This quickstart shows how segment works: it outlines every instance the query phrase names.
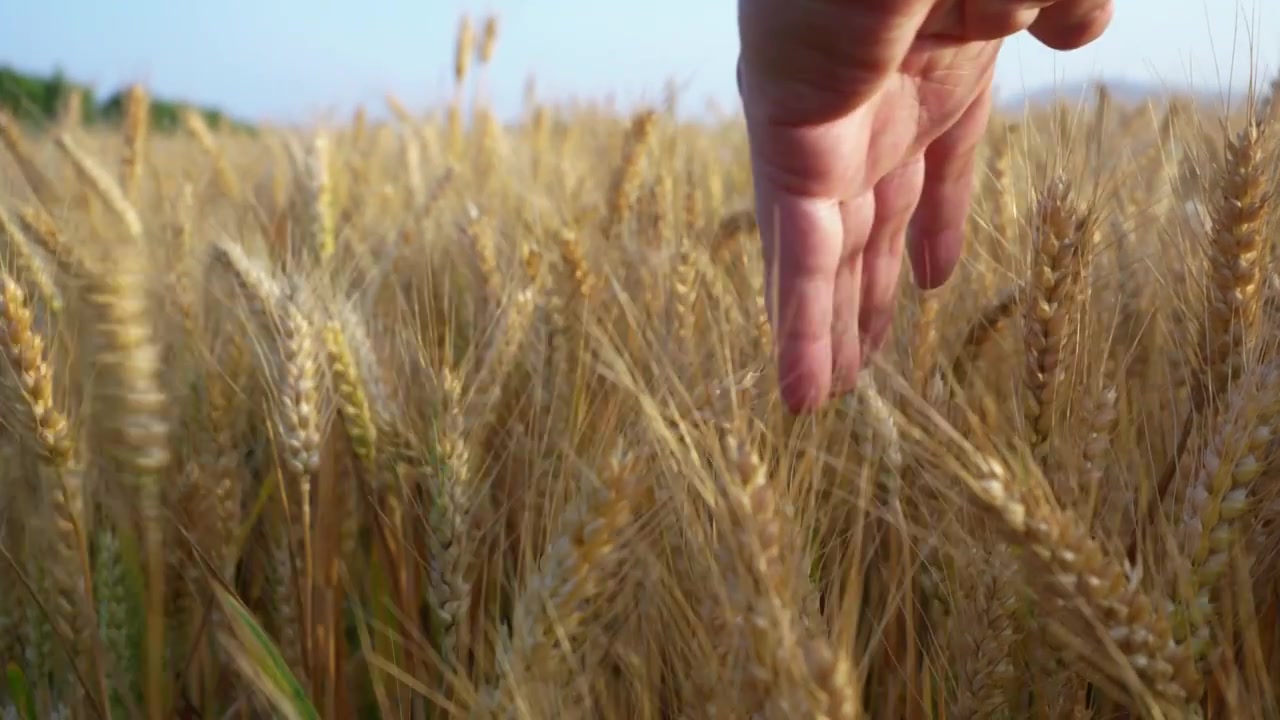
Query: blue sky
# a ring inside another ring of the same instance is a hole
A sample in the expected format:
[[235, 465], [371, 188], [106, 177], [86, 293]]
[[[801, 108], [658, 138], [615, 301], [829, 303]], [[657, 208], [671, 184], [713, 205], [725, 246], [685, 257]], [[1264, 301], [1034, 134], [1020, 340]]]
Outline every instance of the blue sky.
[[[488, 90], [502, 115], [519, 110], [525, 80], [532, 72], [542, 97], [600, 97], [612, 92], [623, 105], [658, 97], [668, 77], [688, 88], [687, 108], [701, 109], [709, 96], [728, 109], [734, 105], [733, 63], [736, 50], [736, 0], [456, 0], [224, 0], [208, 3], [143, 0], [8, 0], [0, 3], [0, 63], [43, 73], [60, 65], [69, 76], [92, 83], [104, 94], [130, 81], [144, 81], [158, 94], [218, 105], [241, 117], [282, 122], [308, 121], [336, 111], [344, 117], [360, 102], [382, 109], [382, 98], [389, 90], [417, 109], [446, 98], [450, 88], [454, 32], [463, 11], [479, 18], [492, 11], [502, 19]], [[997, 86], [1002, 96], [1099, 75], [1216, 91], [1246, 81], [1251, 64], [1269, 70], [1280, 65], [1280, 4], [1274, 0], [1117, 0], [1117, 18], [1106, 36], [1087, 49], [1065, 54], [1046, 50], [1027, 37], [1009, 41], [998, 64]]]

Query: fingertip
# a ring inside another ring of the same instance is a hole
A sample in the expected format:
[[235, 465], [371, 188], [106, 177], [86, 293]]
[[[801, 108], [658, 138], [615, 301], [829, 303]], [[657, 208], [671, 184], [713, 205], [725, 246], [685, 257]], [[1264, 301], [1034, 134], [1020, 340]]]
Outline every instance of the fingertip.
[[803, 348], [780, 348], [778, 362], [780, 392], [784, 402], [792, 414], [807, 414], [819, 410], [825, 403], [831, 392], [832, 382], [832, 370], [830, 341]]
[[846, 332], [843, 337], [834, 339], [833, 371], [829, 391], [822, 397], [839, 396], [854, 390], [862, 366], [862, 355], [865, 339], [858, 331]]
[[1085, 47], [1099, 38], [1110, 24], [1114, 11], [1114, 4], [1109, 0], [1098, 0], [1082, 7], [1082, 3], [1061, 3], [1045, 9], [1028, 29], [1029, 33], [1046, 46], [1056, 51], [1071, 51]]
[[811, 414], [822, 408], [830, 390], [820, 390], [818, 386], [806, 381], [793, 380], [781, 384], [781, 395], [790, 413], [798, 415]]
[[914, 283], [922, 290], [934, 290], [945, 284], [953, 274], [963, 250], [963, 230], [947, 229], [930, 236], [914, 236], [909, 249]]

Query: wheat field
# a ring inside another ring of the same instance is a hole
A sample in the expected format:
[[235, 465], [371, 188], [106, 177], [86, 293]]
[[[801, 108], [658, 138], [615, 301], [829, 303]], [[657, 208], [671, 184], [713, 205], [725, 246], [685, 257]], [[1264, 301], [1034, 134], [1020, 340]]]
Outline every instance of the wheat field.
[[774, 377], [741, 120], [678, 121], [675, 99], [625, 114], [606, 105], [551, 106], [530, 95], [523, 119], [505, 126], [466, 90], [482, 82], [497, 30], [493, 20], [459, 32], [454, 104], [423, 117], [387, 98], [396, 119], [241, 133], [210, 127], [193, 111], [178, 135], [148, 132], [146, 88], [134, 87], [120, 127], [24, 126], [0, 115], [0, 647], [0, 718], [828, 718], [1278, 718], [1280, 681], [1280, 283], [1277, 273], [1280, 107], [1262, 88], [1224, 110], [1182, 99], [1125, 107], [1106, 93], [992, 120], [981, 154], [964, 260], [953, 281], [924, 295], [904, 279], [891, 342], [854, 391], [810, 417], [786, 413]]

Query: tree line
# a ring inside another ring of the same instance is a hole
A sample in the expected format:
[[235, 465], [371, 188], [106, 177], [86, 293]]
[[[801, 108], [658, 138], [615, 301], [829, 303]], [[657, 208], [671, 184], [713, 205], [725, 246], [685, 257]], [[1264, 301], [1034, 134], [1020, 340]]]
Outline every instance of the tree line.
[[[78, 120], [85, 125], [110, 124], [119, 122], [123, 114], [125, 95], [128, 88], [122, 88], [99, 101], [92, 87], [71, 80], [59, 70], [44, 76], [19, 71], [10, 67], [0, 66], [0, 107], [22, 123], [38, 126], [45, 126], [61, 118], [74, 94], [79, 93]], [[162, 132], [177, 129], [181, 122], [181, 113], [185, 107], [200, 112], [211, 127], [232, 127], [248, 131], [249, 126], [230, 117], [217, 108], [204, 107], [153, 97], [150, 100], [150, 124], [153, 129]]]

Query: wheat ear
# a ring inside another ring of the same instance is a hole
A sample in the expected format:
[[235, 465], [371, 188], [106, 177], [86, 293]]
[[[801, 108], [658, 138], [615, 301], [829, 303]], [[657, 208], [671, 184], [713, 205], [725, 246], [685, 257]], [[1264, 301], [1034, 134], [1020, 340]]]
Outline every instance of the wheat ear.
[[442, 399], [441, 419], [438, 426], [436, 443], [440, 451], [442, 463], [429, 477], [430, 491], [433, 503], [429, 517], [431, 552], [429, 564], [429, 597], [437, 620], [441, 652], [445, 663], [462, 663], [468, 649], [472, 576], [469, 550], [473, 541], [469, 519], [475, 494], [463, 409], [461, 378], [448, 366], [440, 371], [440, 388]]
[[145, 151], [150, 120], [150, 98], [145, 88], [139, 84], [132, 84], [126, 93], [124, 104], [123, 140], [124, 152], [121, 165], [121, 183], [125, 197], [131, 201], [136, 200], [142, 175], [142, 169], [145, 163]]
[[39, 202], [46, 208], [57, 207], [61, 202], [62, 197], [53, 181], [37, 164], [31, 152], [30, 148], [17, 124], [8, 112], [0, 109], [0, 141], [14, 158], [24, 178]]
[[[33, 325], [33, 317], [22, 288], [7, 272], [0, 270], [0, 347], [9, 370], [7, 387], [18, 399], [17, 404], [6, 404], [6, 410], [17, 415], [9, 426], [18, 429], [22, 441], [41, 458], [41, 478], [49, 484], [50, 535], [52, 556], [49, 563], [54, 594], [51, 620], [55, 630], [75, 651], [73, 657], [94, 649], [90, 634], [94, 621], [91, 570], [88, 549], [82, 470], [76, 459], [69, 421], [58, 407], [54, 392], [53, 371], [46, 358], [43, 338]], [[106, 684], [104, 676], [100, 684], [105, 698]]]
[[1070, 626], [1076, 640], [1084, 640], [1091, 652], [1078, 658], [1097, 664], [1106, 676], [1117, 679], [1136, 678], [1140, 685], [1127, 684], [1131, 693], [1147, 692], [1165, 707], [1186, 708], [1197, 701], [1205, 689], [1203, 679], [1196, 669], [1191, 645], [1177, 642], [1165, 609], [1169, 600], [1145, 593], [1120, 563], [1093, 538], [1076, 515], [1043, 502], [1038, 493], [1020, 488], [997, 460], [983, 458], [984, 476], [968, 485], [982, 504], [997, 514], [1010, 538], [1031, 551], [1024, 556], [1033, 588], [1061, 614], [1057, 620], [1069, 625], [1050, 624], [1050, 628]]
[[509, 646], [506, 651], [511, 670], [503, 674], [509, 678], [497, 691], [488, 693], [489, 698], [504, 698], [504, 707], [518, 708], [509, 693], [542, 686], [549, 688], [563, 687], [564, 661], [556, 650], [562, 639], [574, 645], [590, 610], [589, 604], [608, 592], [609, 584], [621, 558], [620, 545], [630, 521], [640, 479], [633, 472], [632, 457], [623, 454], [614, 456], [600, 478], [600, 487], [587, 489], [564, 519], [561, 530], [546, 549], [538, 567], [515, 600]]
[[153, 720], [163, 717], [165, 569], [165, 553], [160, 484], [171, 458], [169, 403], [160, 383], [161, 367], [160, 348], [153, 335], [145, 281], [147, 276], [139, 247], [126, 247], [115, 253], [110, 271], [96, 272], [87, 280], [85, 299], [99, 340], [93, 363], [96, 376], [93, 385], [94, 429], [97, 435], [95, 445], [102, 460], [106, 478], [134, 491], [142, 532], [147, 582], [146, 615], [145, 692], [148, 716]]
[[0, 238], [4, 243], [4, 249], [15, 266], [16, 279], [29, 283], [38, 293], [41, 299], [55, 315], [61, 314], [64, 306], [61, 291], [50, 276], [43, 259], [37, 256], [30, 240], [15, 221], [4, 209], [0, 207]]
[[1185, 553], [1191, 565], [1191, 584], [1192, 606], [1189, 613], [1187, 632], [1199, 657], [1204, 657], [1210, 648], [1208, 619], [1214, 612], [1211, 595], [1228, 567], [1232, 548], [1240, 538], [1242, 525], [1250, 514], [1254, 487], [1268, 465], [1268, 453], [1274, 445], [1280, 416], [1280, 363], [1270, 363], [1257, 370], [1253, 378], [1233, 389], [1216, 429], [1199, 462], [1199, 469], [1187, 494], [1182, 526]]
[[1067, 180], [1060, 175], [1050, 183], [1041, 197], [1033, 236], [1035, 252], [1025, 313], [1026, 357], [1024, 408], [1027, 432], [1033, 451], [1047, 473], [1054, 473], [1051, 443], [1064, 371], [1064, 363], [1069, 327], [1076, 305], [1083, 253], [1087, 251], [1086, 229], [1078, 219]]
[[123, 223], [132, 240], [136, 243], [141, 243], [143, 238], [143, 225], [138, 211], [127, 198], [124, 191], [106, 170], [89, 156], [69, 134], [58, 135], [56, 142], [59, 148], [68, 156], [79, 173]]

